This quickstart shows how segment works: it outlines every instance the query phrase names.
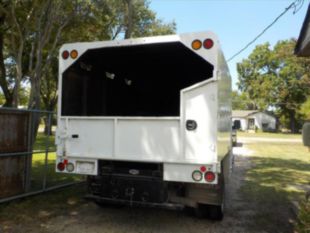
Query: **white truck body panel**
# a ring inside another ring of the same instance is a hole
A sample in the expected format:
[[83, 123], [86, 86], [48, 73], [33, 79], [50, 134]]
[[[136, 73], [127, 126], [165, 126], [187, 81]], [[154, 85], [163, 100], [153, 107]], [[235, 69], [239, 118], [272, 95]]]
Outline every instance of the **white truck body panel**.
[[[217, 95], [217, 91], [216, 82], [209, 80], [203, 84], [205, 85], [199, 85], [195, 87], [186, 89], [182, 91], [181, 97], [182, 101], [181, 101], [183, 113], [182, 114], [183, 122], [187, 119], [192, 119], [196, 120], [199, 125], [196, 130], [192, 131], [188, 131], [183, 128], [182, 131], [186, 133], [183, 142], [185, 158], [190, 160], [194, 160], [200, 163], [217, 163], [217, 158], [216, 154], [217, 150], [216, 148], [217, 132], [217, 122], [213, 120], [217, 118], [217, 112], [213, 110], [217, 109], [217, 100], [216, 102]], [[182, 124], [183, 126], [186, 124]]]
[[[180, 123], [179, 119], [169, 118], [165, 119], [159, 118], [132, 118], [120, 117], [110, 118], [102, 117], [72, 118], [70, 117], [62, 120], [62, 123], [68, 122], [67, 131], [69, 135], [74, 134], [80, 135], [78, 139], [69, 139], [65, 141], [66, 153], [71, 156], [78, 158], [100, 158], [131, 161], [158, 162], [168, 161], [172, 162], [185, 160], [181, 157], [180, 148], [180, 132], [179, 127]], [[60, 149], [57, 153], [61, 153], [61, 147], [57, 147]]]

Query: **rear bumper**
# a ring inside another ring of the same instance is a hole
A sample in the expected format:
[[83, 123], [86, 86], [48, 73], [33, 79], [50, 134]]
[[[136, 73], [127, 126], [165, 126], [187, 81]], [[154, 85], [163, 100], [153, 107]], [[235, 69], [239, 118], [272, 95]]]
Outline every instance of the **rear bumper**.
[[[128, 161], [106, 160], [95, 159], [87, 158], [79, 158], [68, 156], [64, 157], [58, 156], [56, 160], [56, 172], [72, 174], [89, 175], [95, 176], [103, 174], [101, 170], [102, 168], [102, 163], [117, 163], [128, 164], [128, 170], [122, 170], [122, 175], [131, 175], [131, 172], [135, 172], [138, 178], [141, 172], [140, 167], [143, 171], [143, 164], [156, 164], [163, 169], [159, 171], [162, 175], [162, 180], [170, 182], [182, 182], [200, 184], [213, 184], [213, 185], [218, 183], [218, 174], [221, 172], [219, 167], [219, 163], [203, 163], [199, 164], [187, 163], [168, 163], [164, 162], [158, 163], [147, 163], [138, 161], [132, 162]], [[213, 172], [215, 177], [213, 181], [208, 181], [204, 178], [206, 172]], [[193, 180], [193, 173], [197, 171], [201, 171], [202, 178], [199, 180]], [[135, 167], [136, 164], [141, 164], [139, 168]], [[108, 174], [116, 173], [111, 170]], [[71, 170], [67, 169], [70, 167], [67, 165], [70, 165]], [[63, 164], [60, 166], [58, 165]]]
[[142, 206], [173, 209], [179, 209], [185, 206], [196, 207], [200, 204], [205, 204], [220, 205], [223, 201], [224, 184], [223, 181], [222, 176], [220, 176], [220, 184], [215, 185], [205, 184], [195, 184], [180, 182], [171, 182], [163, 181], [162, 178], [133, 177], [125, 176], [92, 176], [88, 177], [88, 194], [85, 198], [92, 199], [101, 204], [104, 203], [120, 204], [132, 206]]

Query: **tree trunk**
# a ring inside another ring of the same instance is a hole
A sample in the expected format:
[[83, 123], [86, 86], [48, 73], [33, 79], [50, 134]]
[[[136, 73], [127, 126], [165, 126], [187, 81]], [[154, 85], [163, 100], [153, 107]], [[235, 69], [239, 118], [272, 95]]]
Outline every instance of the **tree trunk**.
[[22, 64], [22, 57], [24, 45], [24, 42], [22, 41], [20, 41], [19, 49], [16, 60], [16, 73], [15, 84], [13, 89], [12, 102], [12, 106], [17, 108], [19, 104], [19, 96], [20, 84], [23, 77]]
[[[7, 81], [6, 80], [6, 71], [4, 61], [3, 49], [4, 39], [4, 32], [2, 28], [0, 30], [0, 86], [2, 89], [5, 99], [4, 107], [11, 107], [13, 104], [13, 98], [12, 94], [9, 90]], [[3, 26], [5, 19], [5, 15], [1, 15], [3, 16], [0, 16], [0, 27], [4, 27]]]
[[44, 117], [44, 126], [45, 124], [44, 129], [44, 134], [46, 135], [50, 135], [54, 134], [52, 132], [52, 115], [49, 123], [49, 115], [48, 113], [46, 117]]
[[127, 8], [127, 19], [125, 35], [125, 39], [131, 38], [133, 27], [133, 11], [132, 0], [126, 0]]
[[290, 120], [290, 127], [291, 133], [297, 133], [298, 130], [297, 129], [296, 125], [295, 110], [290, 110], [289, 114]]
[[[14, 86], [12, 100], [12, 107], [18, 108], [19, 102], [19, 94], [20, 84], [20, 80], [17, 76], [16, 80], [16, 82]], [[19, 75], [17, 74], [18, 77]]]
[[[33, 110], [40, 110], [40, 79], [34, 77], [32, 78], [31, 79], [31, 87], [30, 96], [29, 100], [28, 109]], [[32, 120], [33, 127], [35, 134], [35, 139], [36, 137], [40, 122], [40, 118], [41, 114], [37, 112], [33, 112], [32, 114], [33, 118], [32, 116], [33, 122]]]
[[[49, 132], [51, 136], [52, 135], [53, 135], [52, 129], [53, 121], [53, 114], [46, 114], [46, 116], [44, 118], [44, 134], [47, 135], [48, 135]], [[56, 107], [57, 101], [57, 97], [56, 99], [50, 100], [49, 103], [45, 103], [45, 101], [44, 101], [46, 108], [46, 110], [53, 112]]]

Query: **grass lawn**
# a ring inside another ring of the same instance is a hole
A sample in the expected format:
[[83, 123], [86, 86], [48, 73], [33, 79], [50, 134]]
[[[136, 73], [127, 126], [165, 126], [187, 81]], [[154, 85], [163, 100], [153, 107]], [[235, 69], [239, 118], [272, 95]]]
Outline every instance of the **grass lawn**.
[[263, 132], [251, 133], [239, 131], [237, 133], [237, 137], [257, 137], [274, 138], [292, 139], [301, 139], [302, 137], [302, 135], [301, 134], [297, 134], [281, 133], [273, 133]]
[[254, 166], [246, 172], [246, 183], [241, 190], [245, 198], [248, 198], [258, 203], [258, 209], [262, 206], [270, 206], [270, 209], [262, 209], [258, 211], [260, 216], [256, 216], [257, 220], [260, 224], [264, 224], [264, 221], [268, 218], [274, 219], [275, 224], [283, 217], [281, 213], [275, 213], [271, 210], [275, 207], [276, 210], [283, 209], [283, 212], [292, 207], [292, 201], [300, 202], [305, 199], [305, 189], [310, 187], [310, 151], [300, 143], [279, 144], [265, 143], [254, 143], [245, 145], [249, 149], [253, 151], [253, 155], [251, 155], [251, 161], [253, 162]]
[[284, 144], [261, 143], [257, 144], [250, 144], [245, 147], [253, 151], [252, 160], [256, 166], [247, 172], [247, 180], [253, 184], [254, 192], [256, 188], [267, 189], [271, 188], [276, 191], [284, 194], [291, 199], [301, 198], [305, 194], [302, 188], [310, 184], [310, 154], [307, 148], [300, 143], [292, 144]]
[[45, 151], [46, 147], [46, 143], [48, 145], [48, 149], [51, 151], [55, 151], [56, 150], [55, 141], [55, 137], [54, 133], [48, 137], [43, 133], [42, 132], [38, 132], [34, 146], [33, 150], [34, 149], [36, 151], [40, 150], [41, 151]]

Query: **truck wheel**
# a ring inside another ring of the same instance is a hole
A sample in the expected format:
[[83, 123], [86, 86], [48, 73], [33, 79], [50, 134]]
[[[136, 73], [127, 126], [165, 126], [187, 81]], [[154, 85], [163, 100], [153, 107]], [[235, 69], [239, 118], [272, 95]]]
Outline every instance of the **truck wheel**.
[[209, 205], [208, 208], [208, 216], [211, 220], [215, 220], [219, 221], [223, 219], [223, 205]]
[[195, 216], [198, 218], [206, 218], [208, 213], [208, 211], [207, 206], [202, 204], [197, 204], [199, 205], [195, 208], [194, 209]]

